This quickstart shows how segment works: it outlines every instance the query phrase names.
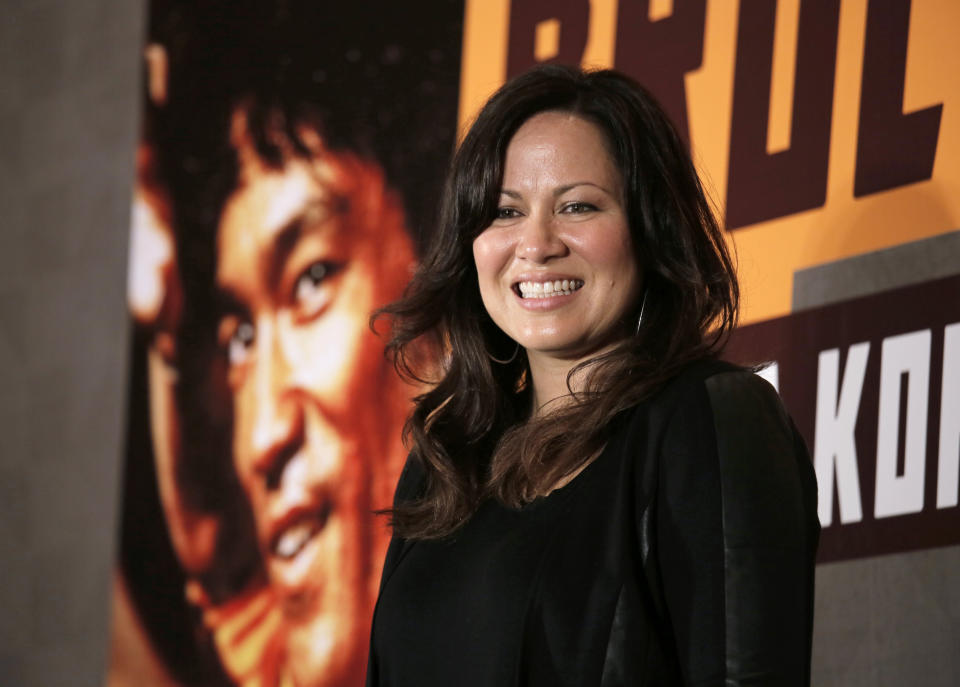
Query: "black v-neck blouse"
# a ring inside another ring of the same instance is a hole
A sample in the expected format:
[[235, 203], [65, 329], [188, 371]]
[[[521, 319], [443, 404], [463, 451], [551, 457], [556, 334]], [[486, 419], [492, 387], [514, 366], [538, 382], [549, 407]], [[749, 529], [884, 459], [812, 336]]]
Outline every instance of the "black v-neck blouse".
[[[819, 530], [816, 514], [816, 483], [806, 449], [769, 384], [749, 372], [718, 362], [694, 364], [653, 398], [616, 417], [606, 449], [569, 484], [517, 511], [488, 500], [460, 530], [446, 540], [408, 542], [395, 537], [388, 551], [373, 626], [367, 684], [375, 687], [694, 685], [809, 685], [814, 556]], [[417, 463], [409, 460], [397, 489], [398, 501], [416, 497], [423, 477]]]

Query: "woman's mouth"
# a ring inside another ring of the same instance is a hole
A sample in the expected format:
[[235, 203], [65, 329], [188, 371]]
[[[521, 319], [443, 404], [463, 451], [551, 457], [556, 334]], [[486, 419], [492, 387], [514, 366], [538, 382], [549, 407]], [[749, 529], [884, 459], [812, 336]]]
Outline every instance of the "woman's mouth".
[[515, 292], [523, 299], [538, 299], [570, 295], [582, 287], [584, 284], [583, 280], [575, 279], [560, 279], [551, 281], [526, 281], [518, 282], [514, 287]]

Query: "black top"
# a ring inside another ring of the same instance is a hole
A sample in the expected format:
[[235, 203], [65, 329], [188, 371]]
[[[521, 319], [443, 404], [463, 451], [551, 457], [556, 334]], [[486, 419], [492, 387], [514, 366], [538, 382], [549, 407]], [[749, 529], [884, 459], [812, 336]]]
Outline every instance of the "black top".
[[[408, 542], [395, 537], [388, 550], [372, 632], [368, 685], [393, 687], [659, 685], [809, 685], [814, 555], [819, 532], [814, 474], [805, 448], [773, 389], [755, 374], [712, 361], [693, 366], [649, 400], [615, 417], [606, 449], [570, 483], [517, 511], [489, 500], [448, 540]], [[396, 491], [398, 500], [416, 497], [423, 472], [409, 460]]]

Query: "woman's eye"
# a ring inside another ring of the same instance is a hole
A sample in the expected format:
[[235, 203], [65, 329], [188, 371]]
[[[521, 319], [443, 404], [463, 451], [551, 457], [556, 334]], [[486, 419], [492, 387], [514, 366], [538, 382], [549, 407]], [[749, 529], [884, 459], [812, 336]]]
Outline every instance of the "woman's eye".
[[294, 289], [294, 299], [298, 310], [301, 316], [310, 316], [319, 312], [328, 304], [331, 298], [330, 290], [326, 282], [339, 267], [335, 264], [324, 261], [318, 261], [311, 264], [300, 276], [297, 280]]
[[498, 207], [496, 218], [499, 219], [511, 219], [519, 216], [520, 213], [514, 208], [506, 207]]
[[227, 344], [227, 355], [228, 361], [231, 366], [238, 366], [246, 363], [251, 354], [255, 339], [255, 330], [252, 324], [248, 322], [239, 322], [229, 338]]
[[578, 201], [569, 203], [563, 207], [562, 211], [571, 214], [580, 214], [596, 210], [596, 206], [583, 202]]

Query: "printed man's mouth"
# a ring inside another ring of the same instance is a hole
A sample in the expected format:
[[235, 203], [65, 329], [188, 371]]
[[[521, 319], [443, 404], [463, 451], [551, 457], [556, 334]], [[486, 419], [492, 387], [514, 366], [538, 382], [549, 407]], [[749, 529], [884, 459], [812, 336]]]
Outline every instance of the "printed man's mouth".
[[269, 549], [272, 555], [282, 560], [290, 560], [297, 556], [315, 536], [319, 534], [326, 524], [331, 512], [331, 504], [329, 500], [325, 500], [319, 507], [307, 509], [297, 509], [291, 512], [276, 529], [276, 533], [271, 537]]

